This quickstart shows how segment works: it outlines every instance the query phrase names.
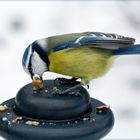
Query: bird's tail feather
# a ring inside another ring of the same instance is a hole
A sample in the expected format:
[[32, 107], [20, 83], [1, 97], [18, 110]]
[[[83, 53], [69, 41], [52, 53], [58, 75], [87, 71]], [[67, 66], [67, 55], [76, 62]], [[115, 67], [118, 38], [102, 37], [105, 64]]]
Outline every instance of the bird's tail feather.
[[140, 54], [140, 44], [136, 44], [138, 45], [134, 45], [130, 47], [126, 48], [119, 48], [119, 49], [114, 51], [113, 55], [123, 55], [136, 54]]

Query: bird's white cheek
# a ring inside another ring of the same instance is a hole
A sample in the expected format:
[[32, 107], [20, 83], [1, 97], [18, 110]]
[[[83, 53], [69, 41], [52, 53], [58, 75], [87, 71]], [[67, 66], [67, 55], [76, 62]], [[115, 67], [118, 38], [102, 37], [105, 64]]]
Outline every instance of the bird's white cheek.
[[46, 63], [41, 59], [39, 55], [35, 52], [33, 55], [31, 62], [32, 60], [32, 69], [34, 74], [37, 74], [41, 76], [47, 69]]

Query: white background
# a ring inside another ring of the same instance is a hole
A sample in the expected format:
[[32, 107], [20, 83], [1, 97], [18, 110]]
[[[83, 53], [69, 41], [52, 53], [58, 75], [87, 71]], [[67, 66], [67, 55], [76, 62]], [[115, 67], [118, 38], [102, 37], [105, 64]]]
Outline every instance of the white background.
[[[14, 97], [20, 88], [31, 81], [30, 77], [23, 71], [21, 63], [23, 53], [26, 47], [32, 42], [37, 39], [43, 38], [49, 36], [73, 32], [94, 31], [118, 33], [119, 34], [128, 36], [136, 38], [136, 43], [140, 43], [140, 20], [139, 16], [140, 10], [140, 1], [130, 2], [101, 1], [99, 2], [84, 2], [80, 1], [74, 2], [55, 1], [51, 2], [37, 2], [31, 1], [29, 2], [0, 2], [0, 103], [10, 98]], [[110, 105], [115, 115], [115, 124], [113, 130], [106, 137], [106, 139], [121, 138], [140, 138], [140, 55], [132, 56], [122, 56], [117, 59], [114, 64], [110, 71], [104, 76], [95, 80], [91, 81], [89, 91], [91, 96], [100, 100]], [[44, 77], [45, 79], [54, 78], [58, 76], [57, 74], [47, 73]]]

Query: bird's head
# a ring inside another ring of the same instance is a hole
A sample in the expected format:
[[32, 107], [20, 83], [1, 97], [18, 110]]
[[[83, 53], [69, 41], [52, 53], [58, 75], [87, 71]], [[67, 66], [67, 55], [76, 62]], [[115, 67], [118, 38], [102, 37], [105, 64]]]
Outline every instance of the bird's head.
[[34, 42], [26, 48], [26, 49], [23, 56], [22, 63], [23, 67], [26, 73], [30, 74], [31, 78], [34, 79], [34, 76], [38, 75], [42, 80], [42, 76], [45, 71], [48, 71], [49, 63], [47, 52], [47, 48], [46, 44], [42, 43], [40, 42], [42, 41], [36, 41]]

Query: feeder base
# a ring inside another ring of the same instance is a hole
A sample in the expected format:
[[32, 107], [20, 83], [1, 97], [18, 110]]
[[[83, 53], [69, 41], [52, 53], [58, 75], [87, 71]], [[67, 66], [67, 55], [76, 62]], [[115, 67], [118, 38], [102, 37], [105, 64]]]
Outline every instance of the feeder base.
[[100, 139], [106, 135], [110, 132], [114, 124], [114, 117], [112, 112], [109, 108], [107, 111], [103, 112], [97, 112], [95, 107], [100, 106], [105, 104], [103, 103], [98, 100], [91, 98], [91, 112], [85, 116], [71, 120], [67, 121], [61, 121], [53, 122], [42, 120], [33, 120], [39, 123], [36, 126], [27, 124], [28, 121], [34, 121], [32, 120], [28, 120], [30, 119], [25, 117], [27, 116], [22, 116], [22, 120], [19, 120], [15, 122], [13, 121], [19, 115], [15, 111], [14, 109], [16, 104], [15, 103], [15, 99], [13, 98], [3, 103], [2, 105], [7, 105], [9, 109], [3, 112], [0, 112], [0, 136], [1, 136], [9, 140], [59, 140], [89, 140], [95, 140]]

